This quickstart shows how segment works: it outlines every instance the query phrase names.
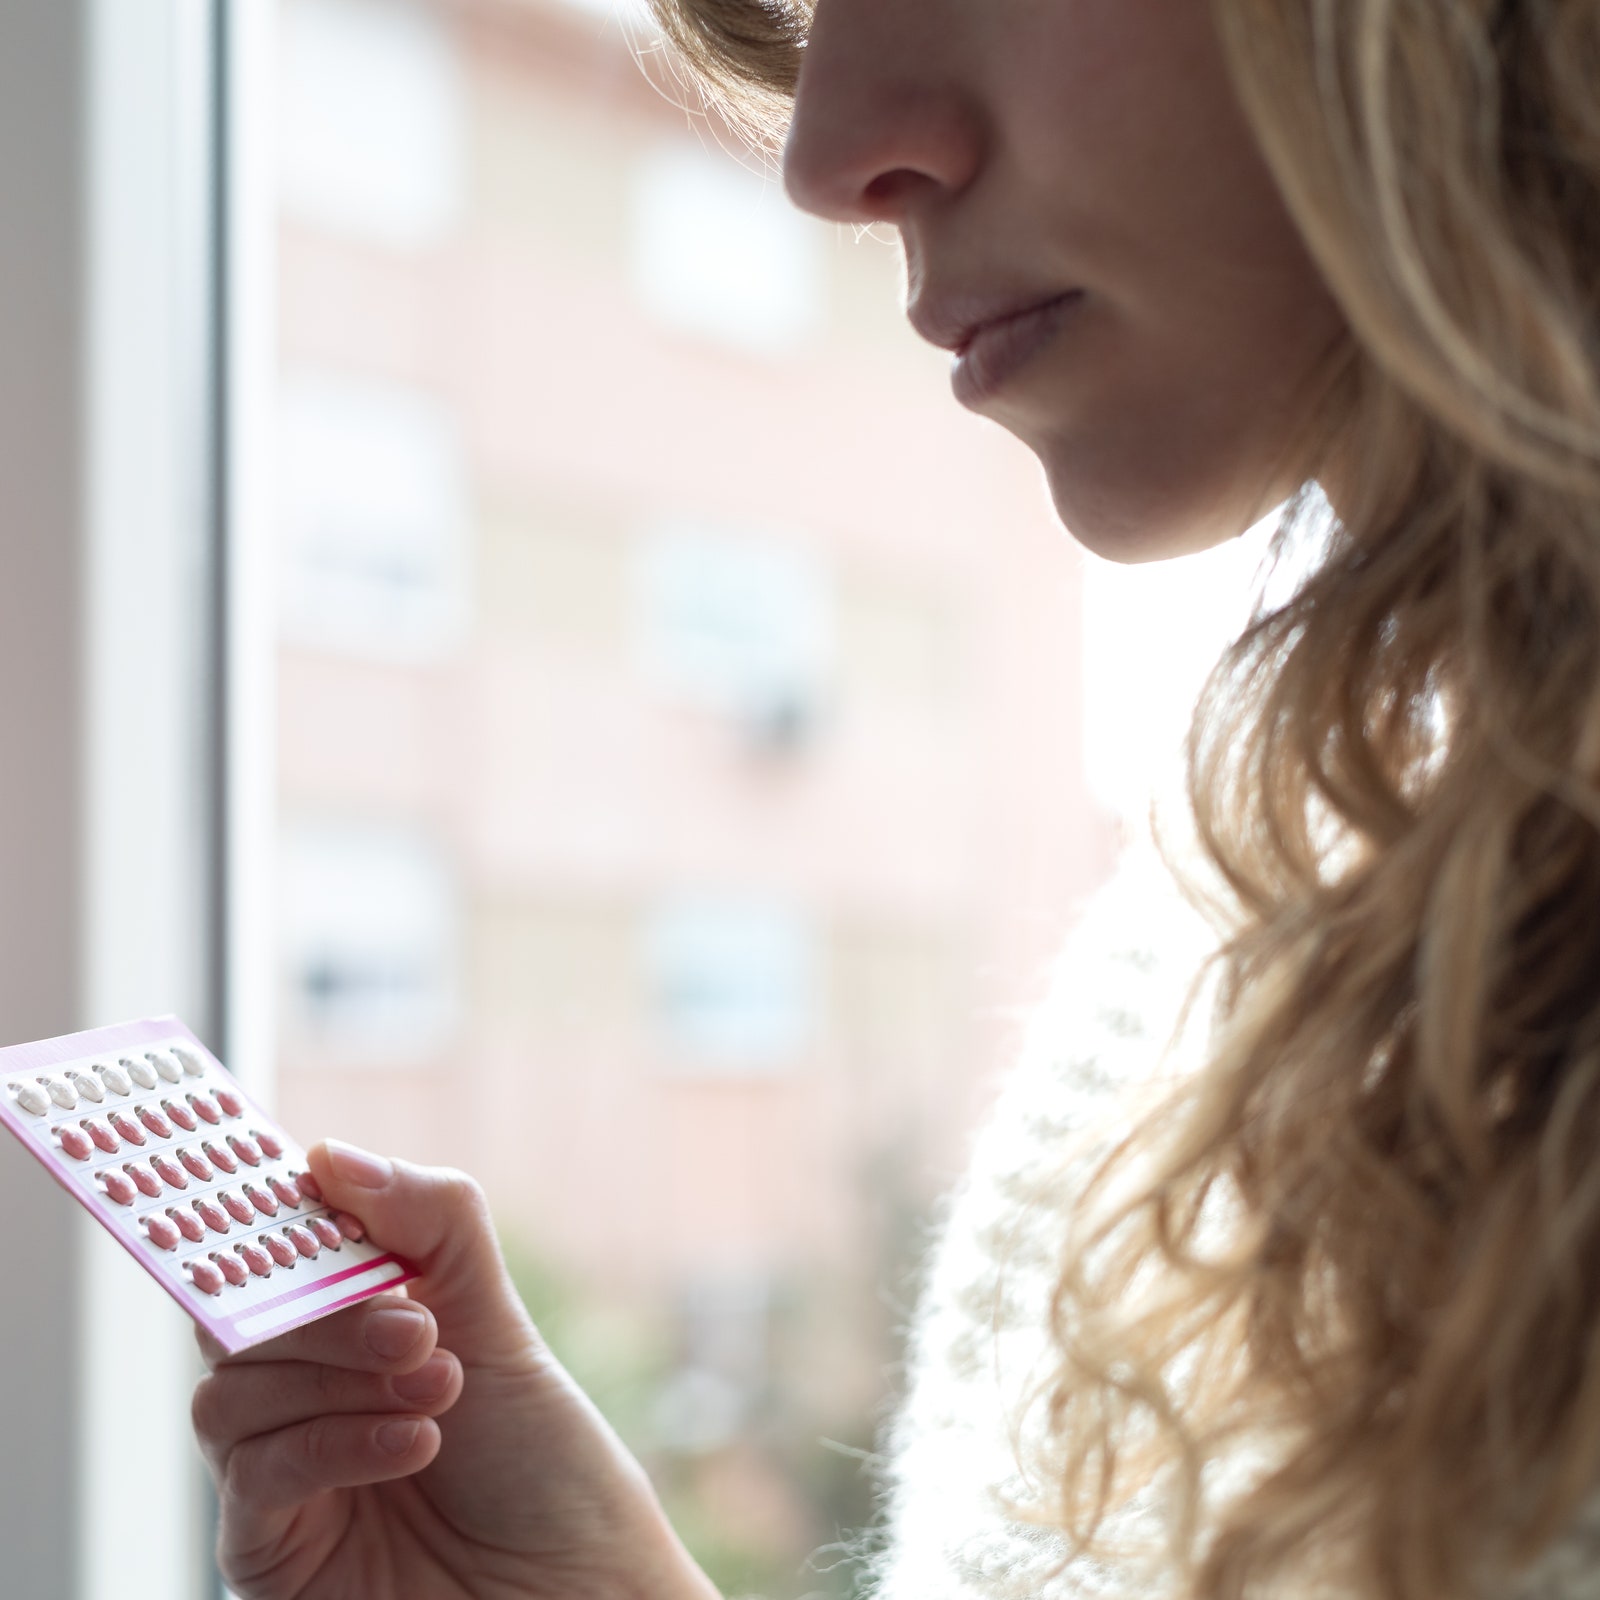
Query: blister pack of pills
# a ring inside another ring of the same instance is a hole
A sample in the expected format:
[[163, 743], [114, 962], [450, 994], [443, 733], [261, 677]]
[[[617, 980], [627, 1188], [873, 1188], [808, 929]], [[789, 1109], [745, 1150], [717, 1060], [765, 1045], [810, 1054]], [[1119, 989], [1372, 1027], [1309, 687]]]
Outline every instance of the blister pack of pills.
[[0, 1049], [0, 1117], [55, 1178], [231, 1353], [241, 1350], [415, 1277], [410, 1265], [368, 1242], [358, 1220], [326, 1206], [301, 1149], [261, 1110], [187, 1028], [175, 1018], [163, 1016]]

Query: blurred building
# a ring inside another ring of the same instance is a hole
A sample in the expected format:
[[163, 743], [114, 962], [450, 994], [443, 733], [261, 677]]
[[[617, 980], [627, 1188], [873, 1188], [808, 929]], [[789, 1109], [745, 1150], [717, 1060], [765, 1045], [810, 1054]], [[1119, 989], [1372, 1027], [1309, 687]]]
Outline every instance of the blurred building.
[[[787, 1406], [803, 1437], [845, 1428], [882, 1404], [904, 1262], [929, 1203], [952, 1179], [1065, 918], [1110, 865], [1116, 834], [1083, 774], [1080, 561], [1055, 523], [1033, 458], [950, 400], [941, 357], [904, 326], [892, 246], [798, 216], [771, 175], [647, 82], [614, 15], [557, 0], [285, 0], [282, 15], [280, 722], [281, 1106], [288, 1125], [471, 1170], [485, 1182], [508, 1239], [589, 1296], [670, 1329], [670, 1368], [648, 1411], [661, 1444], [708, 1460]], [[744, 1472], [740, 1515], [782, 1531], [793, 1508]]]

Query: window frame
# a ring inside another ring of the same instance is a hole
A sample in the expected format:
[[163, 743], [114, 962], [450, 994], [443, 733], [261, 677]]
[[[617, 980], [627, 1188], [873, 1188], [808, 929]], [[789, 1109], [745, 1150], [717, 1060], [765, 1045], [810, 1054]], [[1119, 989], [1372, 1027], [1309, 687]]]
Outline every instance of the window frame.
[[[178, 1011], [261, 1091], [271, 1044], [259, 857], [272, 791], [259, 733], [272, 677], [243, 594], [260, 581], [263, 399], [270, 389], [270, 182], [252, 183], [267, 150], [262, 85], [271, 75], [272, 0], [17, 0], [0, 25], [0, 185], [5, 211], [6, 337], [0, 341], [0, 467], [10, 488], [0, 612], [0, 735], [15, 764], [0, 799], [0, 1038], [34, 1039], [135, 1015]], [[0, 1508], [8, 1587], [42, 1600], [193, 1600], [221, 1593], [210, 1551], [215, 1519], [187, 1412], [200, 1361], [185, 1319], [63, 1194], [52, 1197], [34, 1163], [8, 1140], [0, 1151], [0, 1205], [26, 1221], [8, 1249], [12, 1314], [0, 1320], [0, 1355], [13, 1378], [0, 1411], [12, 1467]], [[129, 1469], [163, 1486], [159, 1527], [147, 1496], [129, 1493]]]

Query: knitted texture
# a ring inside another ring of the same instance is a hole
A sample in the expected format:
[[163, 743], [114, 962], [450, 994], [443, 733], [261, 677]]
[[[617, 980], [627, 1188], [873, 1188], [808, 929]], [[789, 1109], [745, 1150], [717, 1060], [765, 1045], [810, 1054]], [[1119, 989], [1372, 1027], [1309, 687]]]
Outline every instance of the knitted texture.
[[[976, 1138], [967, 1175], [945, 1203], [919, 1312], [908, 1342], [907, 1396], [889, 1432], [883, 1481], [884, 1546], [872, 1560], [875, 1600], [1053, 1600], [1070, 1595], [1099, 1600], [1131, 1592], [1155, 1600], [1160, 1572], [1115, 1569], [1082, 1558], [1050, 1579], [1066, 1548], [1059, 1535], [1006, 1518], [997, 1493], [1025, 1494], [1011, 1428], [1031, 1383], [1049, 1372], [1048, 1309], [1069, 1209], [1083, 1177], [1123, 1131], [1141, 1090], [1183, 1067], [1188, 1041], [1204, 1036], [1205, 997], [1164, 1069], [1163, 1060], [1185, 992], [1215, 939], [1148, 846], [1130, 851], [1111, 880], [1089, 900], [1058, 956], [1047, 996], [1030, 1020], [1022, 1052]], [[1106, 1523], [1113, 1535], [1151, 1533], [1156, 1511], [1148, 1497]]]

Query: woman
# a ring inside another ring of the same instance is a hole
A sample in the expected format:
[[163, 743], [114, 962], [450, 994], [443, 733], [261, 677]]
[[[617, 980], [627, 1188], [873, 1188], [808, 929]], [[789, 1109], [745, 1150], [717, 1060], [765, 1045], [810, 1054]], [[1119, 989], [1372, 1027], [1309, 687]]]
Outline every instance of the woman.
[[[1579, 1591], [1600, 1558], [1592, 1495], [1600, 1459], [1600, 561], [1600, 4], [1595, 0], [891, 0], [655, 0], [667, 32], [725, 104], [769, 132], [788, 118], [784, 176], [799, 204], [838, 221], [894, 223], [906, 249], [910, 319], [955, 356], [955, 394], [1036, 450], [1072, 536], [1117, 561], [1154, 560], [1218, 543], [1287, 499], [1281, 554], [1325, 495], [1333, 515], [1308, 577], [1258, 612], [1207, 688], [1190, 746], [1190, 789], [1210, 890], [1215, 1002], [1201, 1062], [1124, 1115], [1123, 1137], [1068, 1138], [1079, 1119], [1040, 1106], [1059, 1054], [1048, 1041], [1006, 1095], [996, 1126], [1032, 1143], [1021, 1157], [986, 1135], [935, 1270], [897, 1447], [881, 1581], [893, 1599], [1170, 1588], [1214, 1600], [1287, 1586], [1393, 1598]], [[481, 1200], [467, 1180], [327, 1145], [312, 1160], [330, 1199], [424, 1269], [413, 1299], [376, 1300], [211, 1368], [195, 1418], [220, 1488], [222, 1567], [241, 1596], [709, 1597], [637, 1466], [542, 1348], [506, 1281]], [[1006, 1462], [963, 1447], [982, 1430], [936, 1390], [954, 1375], [990, 1399]], [[1007, 1395], [982, 1385], [1007, 1331], [1032, 1328], [1039, 1361]], [[1163, 1027], [1107, 1025], [1079, 1077], [1115, 1078], [1114, 1033], [1154, 1055]], [[993, 1308], [962, 1288], [961, 1250], [982, 1245]], [[1114, 914], [1084, 925], [1063, 968], [1091, 959]], [[1047, 1293], [1007, 1296], [1007, 1263]], [[1074, 1027], [1071, 1003], [1040, 1027]]]

